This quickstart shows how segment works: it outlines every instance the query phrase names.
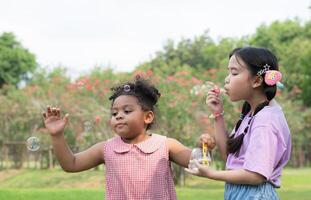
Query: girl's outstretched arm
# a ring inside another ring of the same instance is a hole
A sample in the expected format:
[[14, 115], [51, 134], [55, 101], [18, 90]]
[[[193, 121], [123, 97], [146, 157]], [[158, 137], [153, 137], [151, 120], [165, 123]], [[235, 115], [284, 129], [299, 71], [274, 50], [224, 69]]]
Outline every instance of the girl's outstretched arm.
[[167, 143], [169, 150], [169, 154], [170, 160], [183, 167], [187, 168], [189, 163], [191, 153], [191, 149], [185, 146], [175, 139], [169, 138], [167, 139]]
[[217, 171], [209, 168], [202, 165], [197, 162], [195, 162], [196, 165], [198, 169], [197, 171], [186, 169], [186, 171], [194, 175], [205, 177], [215, 180], [224, 181], [229, 183], [238, 184], [242, 184], [257, 185], [262, 183], [266, 181], [265, 177], [258, 173], [242, 169], [232, 170], [227, 170]]
[[56, 138], [52, 136], [52, 142], [54, 151], [58, 161], [65, 172], [78, 172], [90, 169], [104, 163], [103, 146], [103, 142], [98, 143], [86, 150], [76, 154], [73, 154], [65, 140], [64, 135], [62, 135]]
[[249, 171], [243, 169], [240, 169], [236, 170], [230, 170], [216, 171], [216, 170], [211, 173], [210, 178], [216, 180], [224, 181], [229, 183], [238, 184], [242, 184], [257, 185], [263, 183], [266, 179], [261, 175], [257, 173]]
[[89, 169], [94, 167], [104, 162], [103, 149], [103, 142], [95, 145], [85, 151], [77, 154], [73, 154], [65, 140], [64, 134], [64, 130], [69, 120], [69, 116], [67, 113], [62, 119], [61, 114], [60, 108], [52, 108], [48, 105], [46, 112], [43, 113], [44, 123], [50, 134], [54, 151], [55, 154], [62, 168], [67, 172], [77, 172]]

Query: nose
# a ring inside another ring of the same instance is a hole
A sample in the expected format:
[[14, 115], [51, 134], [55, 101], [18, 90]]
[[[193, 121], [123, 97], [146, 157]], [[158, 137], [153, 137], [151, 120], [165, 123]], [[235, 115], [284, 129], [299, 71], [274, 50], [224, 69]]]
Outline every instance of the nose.
[[123, 114], [120, 112], [119, 112], [116, 117], [116, 121], [117, 120], [123, 119]]

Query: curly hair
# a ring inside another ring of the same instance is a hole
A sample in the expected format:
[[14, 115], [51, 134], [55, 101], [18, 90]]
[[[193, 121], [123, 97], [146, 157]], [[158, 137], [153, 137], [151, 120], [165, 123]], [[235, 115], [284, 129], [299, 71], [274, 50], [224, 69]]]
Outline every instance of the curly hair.
[[[111, 88], [111, 90], [113, 93], [109, 98], [109, 100], [111, 100], [113, 104], [116, 99], [120, 96], [124, 95], [128, 95], [133, 96], [137, 98], [138, 102], [141, 107], [143, 111], [150, 111], [155, 112], [155, 108], [158, 101], [161, 95], [158, 89], [147, 80], [138, 76], [136, 76], [134, 81], [132, 82], [128, 82], [115, 87]], [[147, 125], [147, 130], [151, 128], [154, 123], [153, 121], [153, 123]]]

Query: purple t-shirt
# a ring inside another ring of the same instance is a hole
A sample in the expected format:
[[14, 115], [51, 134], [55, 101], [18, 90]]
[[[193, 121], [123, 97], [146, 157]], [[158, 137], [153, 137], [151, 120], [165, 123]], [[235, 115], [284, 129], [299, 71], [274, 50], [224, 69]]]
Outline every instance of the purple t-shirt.
[[[261, 174], [263, 176], [276, 187], [280, 187], [280, 179], [282, 170], [290, 158], [291, 148], [291, 141], [290, 132], [285, 117], [281, 108], [279, 105], [269, 105], [264, 108], [254, 116], [251, 123], [249, 132], [244, 137], [243, 142], [238, 157], [236, 157], [232, 154], [228, 155], [226, 166], [226, 169], [230, 170], [235, 169], [243, 169]], [[247, 125], [249, 118], [249, 113], [243, 120], [235, 136], [236, 137], [242, 133]]]

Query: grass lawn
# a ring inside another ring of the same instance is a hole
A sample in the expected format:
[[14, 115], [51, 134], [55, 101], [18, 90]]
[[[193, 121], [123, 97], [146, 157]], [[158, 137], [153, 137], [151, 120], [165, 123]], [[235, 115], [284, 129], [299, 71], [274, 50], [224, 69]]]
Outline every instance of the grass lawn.
[[[104, 199], [104, 171], [90, 171], [74, 174], [69, 174], [57, 169], [55, 170], [14, 170], [0, 171], [0, 200], [63, 200], [93, 200]], [[281, 189], [277, 190], [282, 200], [311, 200], [311, 169], [286, 169], [283, 174]], [[221, 182], [212, 181], [207, 179], [190, 176], [186, 181], [186, 187], [177, 187], [178, 199], [183, 200], [189, 199], [198, 200], [209, 199], [214, 200], [223, 199], [223, 192], [224, 184]]]

